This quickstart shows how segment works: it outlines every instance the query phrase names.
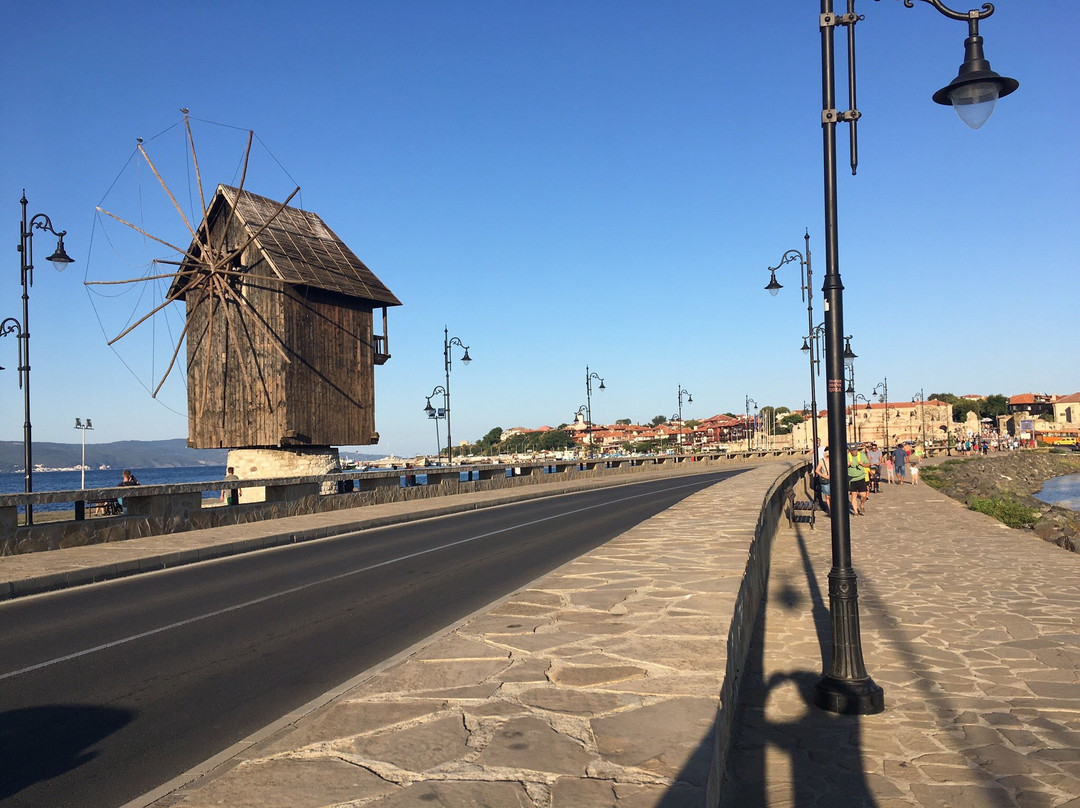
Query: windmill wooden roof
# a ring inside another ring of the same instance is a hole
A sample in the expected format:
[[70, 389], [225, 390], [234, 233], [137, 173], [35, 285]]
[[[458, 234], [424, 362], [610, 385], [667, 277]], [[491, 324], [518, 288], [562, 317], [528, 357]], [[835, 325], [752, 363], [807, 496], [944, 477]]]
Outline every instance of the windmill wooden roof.
[[[210, 219], [235, 206], [235, 216], [250, 235], [258, 233], [255, 242], [275, 274], [285, 283], [308, 286], [368, 301], [380, 306], [396, 306], [402, 303], [315, 213], [288, 206], [275, 215], [282, 204], [265, 197], [229, 186], [219, 185], [206, 217]], [[198, 250], [194, 242], [190, 251]]]

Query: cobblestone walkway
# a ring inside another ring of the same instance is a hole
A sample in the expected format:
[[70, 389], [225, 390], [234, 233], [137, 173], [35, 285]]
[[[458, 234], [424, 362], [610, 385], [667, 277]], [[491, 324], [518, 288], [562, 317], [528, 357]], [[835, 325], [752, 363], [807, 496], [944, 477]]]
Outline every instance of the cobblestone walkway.
[[774, 546], [767, 607], [759, 621], [723, 804], [727, 807], [875, 806], [1080, 808], [1080, 557], [971, 511], [926, 486], [885, 486], [882, 494], [871, 496], [866, 517], [852, 517], [853, 557], [859, 581], [863, 650], [869, 674], [885, 691], [886, 712], [870, 717], [837, 717], [809, 706], [829, 645], [828, 584], [830, 538], [828, 518], [818, 522], [817, 529], [782, 530]]

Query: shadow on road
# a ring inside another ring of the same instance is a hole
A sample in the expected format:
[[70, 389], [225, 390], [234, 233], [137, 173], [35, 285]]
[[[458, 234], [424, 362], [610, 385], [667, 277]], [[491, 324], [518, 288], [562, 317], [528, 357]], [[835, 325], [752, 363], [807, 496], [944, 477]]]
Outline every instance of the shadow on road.
[[96, 757], [95, 745], [130, 722], [136, 715], [132, 711], [84, 705], [53, 705], [0, 711], [0, 757], [4, 773], [0, 780], [0, 800], [6, 799], [37, 783], [46, 781], [78, 767]]

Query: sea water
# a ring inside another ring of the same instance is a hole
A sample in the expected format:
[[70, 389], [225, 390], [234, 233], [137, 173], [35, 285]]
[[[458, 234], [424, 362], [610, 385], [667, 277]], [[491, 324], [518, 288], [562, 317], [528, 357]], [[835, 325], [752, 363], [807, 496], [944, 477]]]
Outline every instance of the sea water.
[[1046, 503], [1080, 511], [1080, 474], [1071, 474], [1057, 477], [1047, 480], [1040, 491], [1035, 494], [1036, 498]]
[[[196, 466], [188, 467], [131, 469], [133, 474], [141, 485], [157, 485], [215, 481], [224, 478], [225, 470], [222, 466]], [[55, 491], [79, 491], [82, 487], [82, 471], [35, 471], [32, 479], [34, 492]], [[86, 489], [114, 487], [120, 484], [123, 470], [117, 469], [98, 470], [94, 469], [85, 471]], [[24, 493], [25, 479], [23, 473], [2, 473], [0, 477], [0, 494]], [[71, 503], [41, 503], [34, 506], [34, 511], [71, 510]], [[220, 498], [220, 490], [214, 489], [203, 493], [204, 498]]]

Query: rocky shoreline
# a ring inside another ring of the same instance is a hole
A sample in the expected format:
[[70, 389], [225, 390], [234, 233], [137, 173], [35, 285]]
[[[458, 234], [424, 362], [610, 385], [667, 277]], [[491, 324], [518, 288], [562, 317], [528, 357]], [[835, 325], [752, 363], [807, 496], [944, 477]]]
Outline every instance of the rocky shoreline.
[[1058, 476], [1080, 473], [1080, 456], [1036, 450], [995, 454], [965, 458], [939, 458], [924, 468], [923, 479], [938, 490], [970, 507], [975, 499], [1000, 499], [1032, 509], [1037, 515], [1031, 530], [1042, 539], [1073, 552], [1080, 552], [1080, 513], [1063, 507], [1051, 506], [1032, 496], [1041, 489], [1045, 481]]

